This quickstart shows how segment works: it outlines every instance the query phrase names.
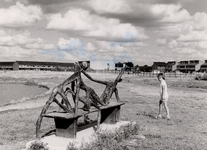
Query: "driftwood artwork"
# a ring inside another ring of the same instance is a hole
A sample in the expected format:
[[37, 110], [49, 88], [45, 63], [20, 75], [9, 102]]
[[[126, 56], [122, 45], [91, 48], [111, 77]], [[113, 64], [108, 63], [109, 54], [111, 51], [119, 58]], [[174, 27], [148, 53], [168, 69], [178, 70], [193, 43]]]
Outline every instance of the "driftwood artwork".
[[[102, 81], [94, 79], [87, 73], [84, 71], [88, 68], [87, 63], [82, 62], [84, 63], [80, 64], [76, 63], [75, 66], [75, 72], [68, 78], [60, 84], [58, 86], [54, 87], [50, 95], [50, 96], [42, 110], [38, 119], [36, 123], [36, 138], [40, 138], [39, 132], [41, 125], [42, 120], [46, 113], [51, 103], [55, 102], [65, 113], [71, 114], [71, 116], [76, 117], [77, 117], [78, 113], [78, 101], [82, 102], [84, 105], [82, 109], [85, 111], [90, 111], [91, 106], [94, 106], [97, 110], [98, 108], [98, 128], [100, 124], [100, 106], [104, 106], [108, 105], [109, 101], [113, 94], [114, 92], [118, 103], [119, 101], [120, 103], [120, 99], [118, 95], [118, 91], [116, 87], [117, 83], [122, 81], [121, 77], [123, 74], [126, 67], [122, 70], [114, 82]], [[81, 76], [81, 72], [88, 78], [92, 81], [102, 84], [106, 85], [106, 87], [101, 96], [99, 97], [93, 89], [85, 84]], [[72, 108], [67, 96], [69, 93], [72, 95], [75, 106]], [[85, 96], [79, 96], [80, 89], [84, 91], [85, 91]], [[56, 97], [57, 95], [61, 95], [62, 100], [60, 103]], [[69, 88], [69, 85], [71, 85], [71, 88]]]
[[[74, 94], [75, 98], [75, 112], [71, 105], [68, 99], [66, 94], [68, 91], [72, 93], [74, 92], [72, 90], [67, 90], [69, 89], [68, 87], [66, 92], [65, 90], [64, 92], [64, 87], [76, 81], [77, 83], [78, 84], [79, 84], [80, 78], [80, 74], [83, 69], [83, 68], [76, 72], [60, 84], [58, 86], [54, 87], [52, 91], [48, 100], [42, 110], [38, 119], [36, 123], [36, 137], [40, 139], [39, 132], [41, 125], [42, 119], [44, 114], [46, 114], [46, 112], [48, 109], [51, 103], [54, 102], [66, 112], [69, 113], [74, 113], [74, 115], [77, 111], [77, 104], [78, 106], [77, 96], [79, 92], [79, 86], [76, 86], [76, 94]], [[64, 104], [59, 102], [56, 98], [57, 95], [59, 95], [61, 96], [64, 103]]]
[[117, 87], [116, 87], [118, 83], [122, 81], [122, 79], [121, 78], [126, 68], [125, 66], [125, 68], [121, 70], [121, 71], [117, 77], [114, 82], [107, 81], [103, 81], [95, 79], [94, 79], [88, 74], [84, 71], [82, 71], [83, 74], [92, 81], [105, 85], [106, 85], [105, 89], [100, 97], [100, 101], [106, 105], [108, 104], [114, 92], [118, 103], [119, 101], [120, 103], [120, 97], [119, 99], [118, 91]]

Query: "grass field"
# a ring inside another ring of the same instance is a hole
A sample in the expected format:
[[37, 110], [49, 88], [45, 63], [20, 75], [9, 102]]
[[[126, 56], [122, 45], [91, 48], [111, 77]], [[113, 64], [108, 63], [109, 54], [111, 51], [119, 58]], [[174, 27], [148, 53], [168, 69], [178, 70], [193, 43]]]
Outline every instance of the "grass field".
[[[132, 75], [123, 75], [123, 81], [118, 86], [119, 93], [121, 100], [125, 102], [125, 106], [122, 106], [121, 115], [121, 120], [125, 120], [136, 121], [140, 128], [140, 133], [146, 137], [145, 139], [134, 139], [133, 145], [129, 145], [130, 149], [157, 150], [165, 149], [172, 150], [179, 149], [188, 150], [197, 150], [195, 149], [203, 150], [207, 149], [207, 82], [203, 81], [196, 81], [192, 78], [167, 78], [166, 80], [170, 97], [169, 100], [169, 107], [172, 120], [160, 119], [154, 119], [158, 112], [159, 90], [159, 81], [155, 78], [143, 77]], [[38, 99], [13, 105], [5, 108], [0, 108], [0, 133], [1, 135], [0, 140], [0, 150], [15, 150], [24, 149], [26, 142], [35, 139], [35, 124], [41, 110], [49, 95], [47, 93], [46, 96]], [[53, 87], [68, 77], [71, 73], [64, 72], [60, 73], [56, 72], [28, 72], [27, 75], [23, 72], [5, 72], [0, 75], [0, 80], [13, 80], [15, 81], [27, 79], [47, 85], [52, 88]], [[86, 84], [94, 88], [98, 95], [102, 93], [104, 86], [92, 82], [83, 77]], [[52, 119], [44, 119], [41, 130], [44, 132], [54, 128], [54, 123]], [[113, 80], [117, 76], [114, 74], [101, 74], [91, 73], [92, 77], [107, 80]], [[35, 107], [22, 107], [26, 105], [30, 105]], [[111, 101], [115, 101], [115, 97], [112, 97]], [[52, 106], [53, 110], [56, 107]]]

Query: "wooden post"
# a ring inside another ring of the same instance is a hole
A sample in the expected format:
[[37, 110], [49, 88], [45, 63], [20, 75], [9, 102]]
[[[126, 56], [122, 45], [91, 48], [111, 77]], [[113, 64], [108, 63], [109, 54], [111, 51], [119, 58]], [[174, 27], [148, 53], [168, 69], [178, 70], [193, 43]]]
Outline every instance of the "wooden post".
[[56, 130], [56, 136], [64, 137], [69, 138], [74, 138], [72, 139], [76, 138], [77, 128], [77, 122], [78, 118], [82, 116], [83, 115], [78, 115], [74, 117], [73, 114], [62, 112], [52, 112], [50, 113], [44, 114], [44, 116], [42, 117], [54, 118]]
[[101, 123], [110, 124], [114, 124], [119, 121], [120, 117], [120, 111], [121, 105], [125, 104], [124, 103], [120, 103], [117, 105], [118, 104], [110, 106], [103, 108], [101, 108]]

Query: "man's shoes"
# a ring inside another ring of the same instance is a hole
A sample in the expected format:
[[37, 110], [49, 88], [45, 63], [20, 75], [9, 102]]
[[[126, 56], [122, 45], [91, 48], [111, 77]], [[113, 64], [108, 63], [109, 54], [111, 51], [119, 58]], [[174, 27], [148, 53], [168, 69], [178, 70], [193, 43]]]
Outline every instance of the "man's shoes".
[[169, 115], [165, 118], [168, 120], [171, 120], [170, 116]]
[[162, 115], [158, 115], [157, 117], [156, 115], [156, 119], [162, 119], [163, 118]]

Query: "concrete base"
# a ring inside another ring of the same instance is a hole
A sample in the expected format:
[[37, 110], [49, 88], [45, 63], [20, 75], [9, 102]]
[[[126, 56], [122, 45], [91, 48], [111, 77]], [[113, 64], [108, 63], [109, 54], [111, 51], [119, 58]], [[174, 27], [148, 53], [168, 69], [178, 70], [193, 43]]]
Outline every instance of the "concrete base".
[[[76, 139], [65, 138], [63, 137], [58, 137], [54, 135], [47, 136], [43, 138], [39, 139], [43, 142], [46, 143], [50, 150], [66, 150], [67, 147], [69, 143], [74, 143], [74, 144], [77, 148], [81, 146], [82, 143], [89, 143], [93, 141], [94, 136], [93, 136], [95, 133], [94, 127], [91, 127], [84, 130], [77, 132], [77, 134]], [[126, 126], [132, 123], [135, 124], [136, 124], [136, 122], [124, 121], [120, 121], [115, 124], [101, 124], [100, 126], [100, 130], [108, 130], [113, 132], [116, 129], [118, 129], [123, 126]], [[26, 144], [26, 149], [28, 149], [31, 143], [35, 141], [34, 140], [27, 143]]]

